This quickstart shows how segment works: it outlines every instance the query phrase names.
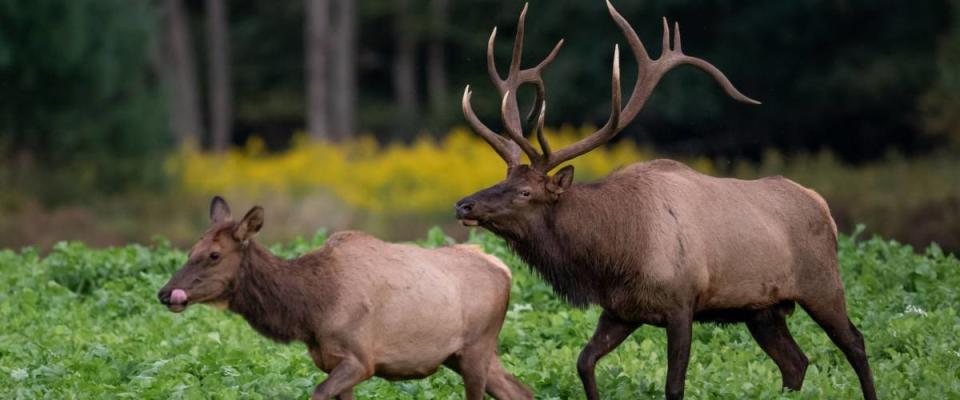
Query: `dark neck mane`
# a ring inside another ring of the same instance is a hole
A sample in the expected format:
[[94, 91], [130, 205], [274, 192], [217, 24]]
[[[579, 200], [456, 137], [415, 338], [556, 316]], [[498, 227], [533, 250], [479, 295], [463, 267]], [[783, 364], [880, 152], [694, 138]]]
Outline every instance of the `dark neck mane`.
[[598, 291], [590, 285], [591, 279], [582, 275], [580, 268], [569, 261], [555, 232], [551, 230], [541, 230], [536, 239], [507, 239], [508, 244], [524, 261], [546, 281], [551, 285], [555, 293], [574, 306], [581, 307], [597, 302]]
[[605, 207], [622, 207], [622, 205], [604, 204], [602, 192], [595, 191], [590, 184], [573, 186], [560, 200], [527, 226], [522, 235], [501, 234], [516, 253], [546, 281], [550, 284], [558, 295], [573, 305], [583, 307], [589, 304], [602, 302], [608, 294], [605, 288], [614, 287], [616, 282], [625, 278], [628, 272], [624, 270], [626, 262], [617, 246], [625, 239], [614, 234], [618, 228], [624, 228], [624, 221], [618, 221], [616, 213]]
[[309, 297], [311, 283], [315, 281], [305, 268], [295, 265], [297, 260], [289, 261], [278, 258], [262, 247], [251, 241], [245, 250], [242, 262], [235, 281], [230, 306], [231, 311], [241, 314], [253, 328], [268, 338], [284, 343], [296, 340], [305, 342], [310, 340], [310, 319], [321, 311], [317, 303], [319, 288], [314, 289], [313, 298]]

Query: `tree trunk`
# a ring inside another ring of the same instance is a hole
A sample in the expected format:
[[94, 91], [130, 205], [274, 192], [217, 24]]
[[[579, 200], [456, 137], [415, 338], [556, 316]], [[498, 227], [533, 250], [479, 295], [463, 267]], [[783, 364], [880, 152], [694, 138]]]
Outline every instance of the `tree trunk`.
[[179, 144], [189, 139], [199, 144], [199, 138], [202, 134], [194, 57], [190, 36], [190, 30], [184, 10], [180, 0], [164, 0], [163, 10], [166, 23], [164, 53], [162, 64], [160, 70], [167, 84], [172, 86], [172, 94], [170, 102], [171, 129], [176, 140]]
[[218, 152], [226, 150], [230, 144], [232, 124], [230, 73], [227, 11], [225, 0], [206, 0], [206, 6], [208, 33], [208, 65], [210, 128], [212, 149]]
[[394, 35], [395, 41], [395, 59], [393, 63], [392, 74], [394, 92], [398, 109], [397, 126], [400, 135], [405, 138], [410, 138], [414, 135], [415, 124], [418, 119], [418, 115], [416, 71], [416, 39], [414, 35], [410, 12], [410, 0], [396, 0], [395, 29]]
[[350, 138], [355, 134], [356, 92], [356, 15], [355, 0], [334, 0], [334, 8], [332, 54], [331, 94], [332, 128], [336, 139], [343, 140]]
[[307, 131], [310, 138], [316, 140], [328, 140], [332, 138], [331, 122], [328, 115], [328, 104], [327, 100], [329, 95], [327, 87], [328, 39], [330, 32], [330, 7], [328, 0], [306, 0], [305, 52], [307, 60], [306, 70], [307, 92]]
[[427, 83], [432, 115], [436, 117], [444, 116], [447, 106], [447, 78], [445, 66], [445, 41], [446, 37], [449, 0], [431, 0], [430, 11], [433, 28], [427, 56]]

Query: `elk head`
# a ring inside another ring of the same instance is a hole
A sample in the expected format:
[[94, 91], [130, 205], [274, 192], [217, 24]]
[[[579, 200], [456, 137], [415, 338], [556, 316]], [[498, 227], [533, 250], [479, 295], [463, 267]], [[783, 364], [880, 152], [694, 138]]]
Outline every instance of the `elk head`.
[[[504, 132], [496, 133], [482, 123], [472, 109], [470, 86], [466, 87], [462, 100], [463, 112], [473, 131], [484, 139], [507, 164], [507, 178], [498, 184], [461, 199], [455, 206], [457, 217], [464, 225], [485, 227], [496, 233], [516, 238], [523, 238], [530, 224], [545, 217], [573, 182], [573, 166], [565, 166], [552, 176], [548, 173], [561, 164], [604, 144], [630, 123], [641, 109], [663, 75], [674, 67], [685, 64], [695, 66], [710, 75], [728, 95], [739, 101], [752, 104], [760, 103], [741, 94], [719, 70], [707, 61], [682, 54], [679, 26], [675, 24], [671, 46], [669, 25], [663, 20], [663, 49], [660, 57], [655, 60], [650, 58], [637, 34], [608, 0], [608, 12], [626, 37], [629, 46], [638, 64], [638, 77], [627, 105], [621, 110], [621, 98], [619, 60], [619, 47], [615, 45], [612, 70], [611, 112], [608, 121], [597, 131], [565, 148], [552, 151], [542, 131], [547, 99], [541, 72], [556, 56], [563, 43], [562, 39], [536, 67], [520, 69], [526, 5], [520, 14], [510, 67], [506, 78], [502, 78], [495, 68], [493, 47], [496, 35], [495, 27], [487, 45], [487, 69], [491, 79], [502, 97], [501, 114]], [[535, 125], [535, 134], [540, 147], [539, 151], [527, 140], [522, 130], [516, 95], [518, 88], [525, 84], [535, 85], [536, 101], [527, 119], [527, 125]], [[521, 164], [521, 151], [529, 158], [529, 164]]]
[[239, 223], [233, 221], [227, 202], [217, 195], [212, 200], [210, 207], [210, 226], [188, 253], [188, 259], [184, 266], [174, 274], [165, 286], [158, 292], [158, 299], [173, 312], [182, 312], [188, 305], [197, 303], [218, 304], [228, 303], [248, 245], [252, 237], [259, 231], [263, 224], [263, 209], [258, 206], [252, 208]]

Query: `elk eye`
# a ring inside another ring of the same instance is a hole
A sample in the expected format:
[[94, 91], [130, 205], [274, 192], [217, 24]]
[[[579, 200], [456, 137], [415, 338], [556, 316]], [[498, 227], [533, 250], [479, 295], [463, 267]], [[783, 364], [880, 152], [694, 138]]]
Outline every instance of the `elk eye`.
[[219, 260], [221, 255], [220, 254], [219, 252], [211, 252], [209, 255], [210, 260], [215, 261]]
[[521, 196], [525, 197], [529, 197], [531, 196], [531, 192], [527, 190], [522, 190], [520, 193]]

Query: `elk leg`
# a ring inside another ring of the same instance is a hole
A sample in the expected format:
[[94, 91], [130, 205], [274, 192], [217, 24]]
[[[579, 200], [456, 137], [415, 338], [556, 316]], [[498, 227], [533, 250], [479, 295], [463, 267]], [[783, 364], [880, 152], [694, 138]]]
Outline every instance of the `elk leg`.
[[691, 343], [692, 324], [693, 322], [692, 313], [679, 313], [667, 321], [666, 330], [667, 330], [668, 360], [667, 380], [666, 385], [665, 392], [667, 400], [679, 400], [683, 399], [684, 393], [685, 377], [689, 360]]
[[628, 336], [638, 328], [640, 324], [621, 320], [605, 310], [601, 315], [594, 335], [580, 353], [577, 364], [578, 373], [581, 380], [588, 400], [600, 400], [595, 377], [595, 369], [597, 361], [621, 344]]
[[800, 391], [809, 361], [795, 341], [789, 331], [784, 313], [779, 305], [769, 309], [759, 311], [753, 318], [746, 321], [747, 326], [754, 339], [768, 356], [776, 363], [782, 374], [782, 388]]
[[352, 388], [356, 385], [372, 376], [372, 371], [367, 368], [360, 362], [354, 358], [350, 357], [342, 359], [322, 383], [317, 386], [311, 398], [313, 400], [327, 400], [336, 395], [341, 397], [347, 396], [348, 399], [352, 397]]
[[342, 393], [337, 396], [336, 397], [337, 400], [354, 400], [354, 397], [352, 388], [347, 391]]
[[836, 346], [840, 348], [858, 376], [865, 400], [876, 400], [876, 394], [872, 374], [867, 357], [864, 340], [862, 335], [849, 319], [845, 309], [845, 301], [841, 295], [839, 299], [819, 298], [814, 302], [800, 303], [803, 307], [814, 320], [827, 334]]
[[527, 400], [533, 398], [533, 392], [525, 385], [504, 369], [498, 357], [494, 356], [490, 361], [490, 364], [487, 373], [486, 385], [485, 389], [487, 394], [497, 400]]
[[493, 342], [486, 340], [470, 345], [464, 349], [461, 353], [453, 356], [445, 362], [447, 366], [460, 374], [463, 379], [465, 388], [466, 400], [483, 400], [484, 393], [487, 388], [488, 380], [488, 372], [490, 369], [491, 355], [495, 356], [496, 346], [496, 336], [493, 336]]

